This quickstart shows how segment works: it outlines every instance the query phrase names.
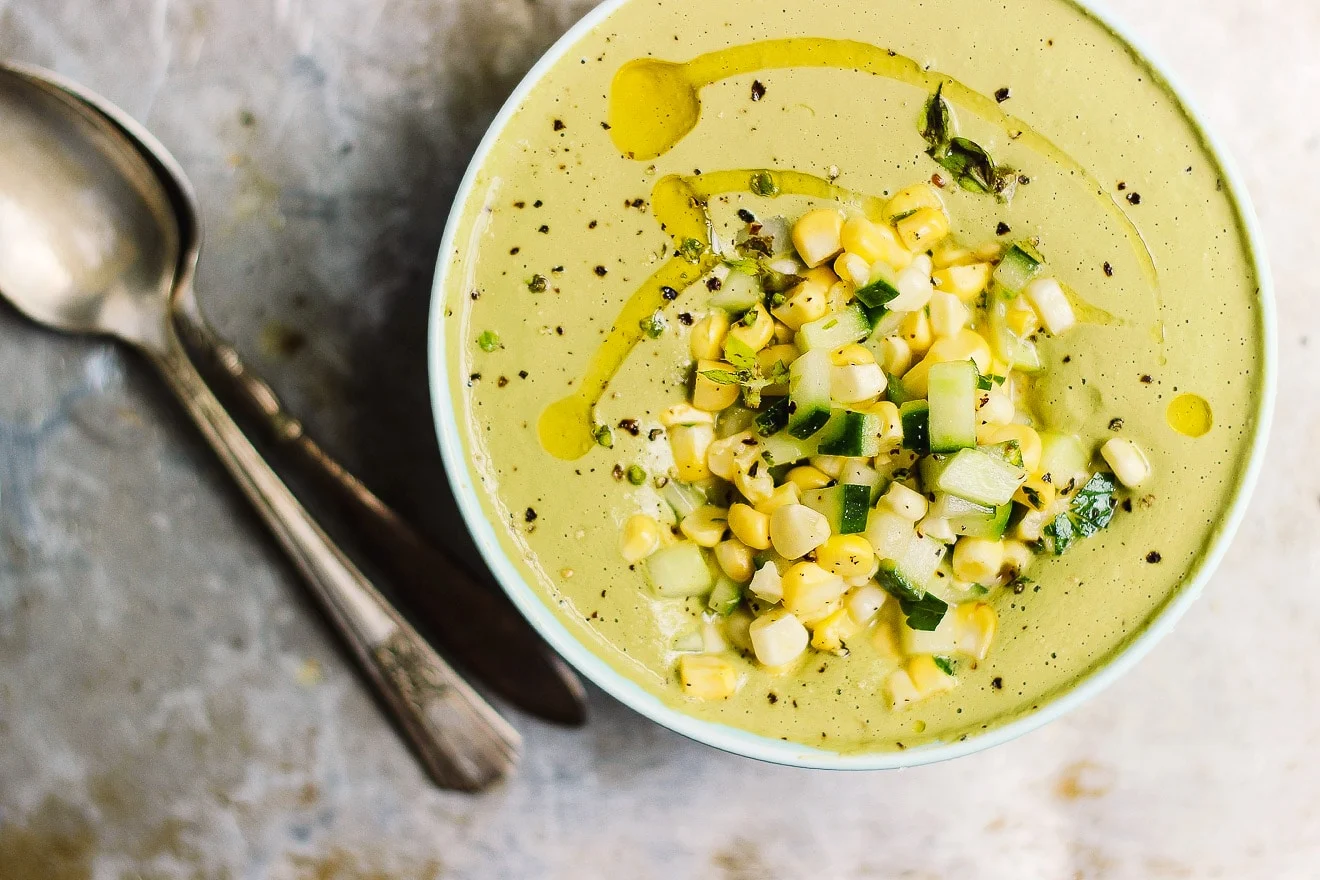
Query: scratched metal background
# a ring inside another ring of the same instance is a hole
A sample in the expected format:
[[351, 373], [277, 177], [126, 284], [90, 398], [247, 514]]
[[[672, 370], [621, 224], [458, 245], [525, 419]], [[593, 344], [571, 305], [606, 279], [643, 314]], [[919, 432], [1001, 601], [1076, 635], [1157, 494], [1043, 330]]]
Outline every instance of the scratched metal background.
[[[0, 308], [0, 880], [433, 880], [437, 878], [985, 878], [1314, 878], [1320, 875], [1319, 665], [1320, 475], [1313, 444], [1320, 435], [1320, 309], [1313, 231], [1320, 227], [1320, 118], [1308, 110], [1320, 85], [1320, 7], [1308, 0], [1112, 1], [1111, 5], [1172, 62], [1240, 158], [1269, 236], [1280, 285], [1282, 404], [1270, 463], [1249, 520], [1208, 596], [1138, 671], [1078, 713], [1014, 744], [948, 765], [889, 775], [832, 775], [767, 767], [688, 743], [594, 693], [592, 726], [570, 733], [517, 718], [530, 742], [519, 777], [478, 799], [432, 791], [382, 720], [304, 600], [298, 583], [143, 365], [106, 344], [47, 336]], [[52, 67], [101, 91], [147, 123], [177, 155], [199, 188], [208, 235], [200, 283], [206, 309], [334, 450], [441, 539], [461, 544], [437, 466], [424, 387], [424, 317], [431, 264], [456, 181], [487, 121], [532, 60], [592, 4], [583, 0], [0, 0], [0, 54]]]

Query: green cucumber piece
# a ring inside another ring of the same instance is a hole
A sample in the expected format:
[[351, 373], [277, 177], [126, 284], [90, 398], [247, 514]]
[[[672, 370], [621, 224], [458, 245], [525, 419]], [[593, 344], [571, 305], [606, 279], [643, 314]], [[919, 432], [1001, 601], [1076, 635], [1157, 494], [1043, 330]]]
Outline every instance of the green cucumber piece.
[[882, 426], [880, 416], [844, 410], [835, 410], [829, 421], [821, 431], [817, 454], [825, 455], [868, 458], [881, 454], [880, 437]]
[[877, 500], [883, 488], [887, 488], [888, 480], [877, 471], [858, 458], [849, 458], [844, 467], [840, 477], [840, 482], [844, 484], [863, 485], [870, 488], [871, 504]]
[[903, 435], [903, 447], [913, 451], [920, 455], [925, 455], [930, 452], [929, 415], [931, 410], [926, 400], [917, 399], [904, 402], [899, 406]]
[[814, 351], [809, 351], [796, 359], [790, 367], [790, 409], [787, 432], [796, 439], [807, 439], [818, 432], [830, 418], [830, 396], [831, 364], [828, 350], [819, 349]]
[[866, 339], [872, 332], [872, 324], [866, 313], [860, 305], [853, 304], [844, 309], [803, 325], [799, 330], [797, 337], [798, 344], [806, 352], [821, 350], [828, 352], [834, 351], [846, 345]]
[[818, 490], [811, 490], [802, 494], [802, 504], [822, 514], [829, 520], [832, 531], [836, 534], [858, 534], [866, 531], [870, 512], [871, 487], [864, 485], [841, 483], [834, 486]]
[[784, 431], [762, 440], [761, 454], [768, 466], [773, 468], [791, 464], [817, 454], [818, 443], [813, 439], [799, 439]]
[[946, 546], [934, 539], [917, 535], [914, 530], [898, 557], [882, 559], [876, 578], [881, 586], [898, 598], [918, 601], [926, 594], [926, 588], [945, 557]]
[[1007, 528], [1013, 507], [1012, 503], [1006, 503], [979, 513], [971, 513], [948, 518], [950, 525], [955, 534], [967, 537], [995, 540], [1002, 538]]
[[993, 275], [994, 281], [1012, 296], [1019, 294], [1039, 272], [1044, 262], [1044, 257], [1029, 243], [1024, 241], [1013, 244], [1008, 250]]
[[1041, 432], [1040, 436], [1042, 449], [1039, 472], [1049, 474], [1056, 485], [1062, 486], [1074, 475], [1088, 470], [1091, 454], [1076, 436], [1051, 432]]
[[1026, 477], [1026, 471], [997, 456], [980, 449], [963, 449], [951, 456], [940, 470], [933, 483], [926, 485], [928, 489], [951, 494], [980, 504], [998, 506], [1009, 502]]
[[957, 496], [942, 492], [937, 492], [928, 509], [928, 515], [935, 518], [950, 520], [963, 517], [992, 516], [997, 508], [991, 505], [983, 505]]
[[914, 583], [905, 576], [896, 561], [891, 559], [886, 559], [880, 562], [876, 576], [876, 580], [882, 588], [897, 598], [916, 601], [921, 599], [925, 594], [924, 588]]
[[711, 591], [713, 584], [712, 574], [701, 547], [692, 541], [682, 541], [656, 551], [645, 562], [647, 575], [657, 595], [663, 598], [681, 598], [705, 595]]
[[762, 302], [764, 296], [757, 277], [735, 270], [730, 272], [722, 284], [720, 290], [709, 299], [709, 305], [736, 314], [744, 313]]
[[870, 309], [880, 309], [899, 296], [899, 292], [895, 273], [886, 265], [878, 262], [873, 268], [870, 278], [867, 284], [856, 290], [855, 295], [858, 301]]
[[933, 364], [929, 371], [929, 420], [928, 424], [930, 449], [935, 452], [951, 452], [976, 446], [976, 413], [978, 369], [971, 360]]
[[1009, 365], [1010, 369], [1017, 369], [1024, 372], [1038, 372], [1043, 368], [1039, 352], [1034, 342], [1017, 336], [1007, 325], [1007, 299], [1002, 291], [995, 290], [991, 295], [987, 310], [991, 346], [1000, 359]]
[[716, 583], [708, 599], [707, 606], [713, 612], [721, 616], [726, 616], [732, 612], [742, 600], [743, 588], [738, 584], [725, 576], [721, 576]]
[[754, 422], [758, 433], [763, 437], [768, 437], [781, 431], [787, 426], [789, 419], [789, 398], [777, 398], [764, 411], [756, 415]]
[[706, 504], [707, 500], [699, 490], [671, 478], [661, 490], [661, 495], [674, 511], [678, 521], [681, 521], [699, 507]]

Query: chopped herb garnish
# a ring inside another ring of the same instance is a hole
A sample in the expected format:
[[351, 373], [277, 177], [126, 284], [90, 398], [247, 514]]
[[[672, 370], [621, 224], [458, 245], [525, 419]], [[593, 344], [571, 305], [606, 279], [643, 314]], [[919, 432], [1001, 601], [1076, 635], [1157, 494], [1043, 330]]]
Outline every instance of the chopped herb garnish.
[[935, 655], [933, 659], [936, 666], [947, 675], [954, 675], [954, 660], [948, 656]]
[[639, 321], [639, 327], [646, 336], [652, 339], [656, 339], [663, 335], [667, 325], [663, 316], [658, 310], [648, 317], [644, 318]]
[[1018, 175], [1015, 169], [996, 163], [986, 150], [974, 141], [955, 135], [956, 125], [947, 102], [942, 98], [942, 83], [926, 103], [921, 130], [921, 134], [928, 144], [927, 154], [949, 172], [964, 190], [984, 194], [994, 194], [1000, 201], [1009, 202], [1018, 183]]
[[613, 448], [614, 442], [613, 433], [609, 427], [605, 425], [600, 425], [592, 433], [597, 444], [605, 448]]
[[484, 352], [492, 352], [503, 346], [499, 337], [495, 332], [487, 330], [482, 332], [477, 338], [477, 344]]
[[936, 630], [943, 619], [948, 609], [948, 604], [930, 592], [926, 592], [921, 599], [915, 600], [903, 598], [899, 599], [900, 607], [906, 618], [907, 625], [912, 629], [918, 631], [930, 632]]
[[536, 293], [541, 293], [546, 291], [547, 287], [547, 279], [542, 275], [538, 274], [534, 274], [527, 284], [529, 291]]
[[690, 262], [696, 263], [700, 260], [705, 247], [701, 241], [695, 238], [686, 238], [679, 246], [679, 252], [682, 257]]
[[765, 197], [773, 197], [778, 195], [780, 191], [779, 187], [772, 174], [767, 171], [762, 171], [756, 173], [751, 176], [749, 185], [751, 192], [757, 195]]
[[969, 595], [976, 597], [982, 597], [986, 595], [990, 592], [989, 588], [981, 584], [973, 584], [969, 589]]
[[727, 361], [740, 370], [755, 370], [757, 366], [756, 354], [749, 344], [735, 336], [730, 336], [726, 338], [724, 349]]
[[628, 467], [626, 474], [628, 482], [635, 486], [639, 486], [645, 483], [647, 479], [647, 472], [640, 466], [635, 464]]
[[763, 290], [769, 294], [785, 294], [807, 280], [800, 275], [780, 272], [767, 266], [761, 268], [758, 273]]
[[928, 100], [926, 104], [921, 134], [931, 148], [936, 149], [947, 143], [952, 122], [950, 112], [947, 104], [942, 97], [942, 83], [940, 83], [934, 93]]
[[1005, 380], [1004, 377], [992, 374], [983, 374], [978, 376], [978, 389], [982, 391], [992, 391], [996, 385], [1003, 384]]
[[1073, 497], [1069, 510], [1060, 514], [1044, 528], [1044, 534], [1051, 542], [1054, 555], [1063, 555], [1077, 540], [1093, 535], [1110, 524], [1117, 505], [1115, 497], [1117, 485], [1111, 474], [1101, 472], [1095, 474]]

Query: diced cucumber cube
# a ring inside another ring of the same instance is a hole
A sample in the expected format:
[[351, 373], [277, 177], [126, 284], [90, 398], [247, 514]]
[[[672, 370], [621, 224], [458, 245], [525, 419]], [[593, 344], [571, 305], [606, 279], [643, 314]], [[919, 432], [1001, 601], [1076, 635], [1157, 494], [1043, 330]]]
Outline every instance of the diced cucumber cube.
[[857, 458], [850, 458], [845, 465], [840, 477], [840, 483], [867, 486], [871, 492], [870, 497], [872, 504], [879, 496], [883, 485], [888, 483], [880, 473]]
[[785, 397], [774, 399], [764, 411], [756, 415], [754, 421], [757, 433], [764, 437], [768, 437], [781, 431], [787, 426], [789, 419], [789, 399]]
[[940, 519], [951, 519], [969, 516], [991, 516], [995, 510], [995, 506], [979, 504], [949, 493], [938, 492], [928, 508], [928, 516]]
[[903, 447], [922, 455], [929, 453], [930, 449], [929, 420], [929, 405], [926, 400], [908, 400], [899, 406], [900, 416], [903, 432]]
[[797, 340], [799, 346], [808, 352], [822, 350], [827, 352], [834, 351], [846, 345], [866, 339], [872, 331], [871, 323], [861, 305], [853, 304], [844, 309], [803, 325], [799, 330]]
[[709, 300], [709, 305], [736, 314], [746, 312], [762, 301], [763, 295], [758, 277], [735, 270], [730, 272], [719, 290]]
[[1002, 538], [1007, 528], [1013, 504], [1007, 503], [987, 510], [988, 512], [966, 514], [949, 518], [949, 523], [955, 534], [961, 536], [994, 540]]
[[993, 275], [994, 281], [1006, 291], [1013, 295], [1019, 294], [1041, 269], [1044, 259], [1029, 242], [1017, 242], [1009, 248]]
[[872, 269], [871, 275], [868, 283], [856, 290], [855, 296], [862, 304], [871, 309], [880, 309], [899, 296], [896, 274], [886, 265], [878, 262]]
[[1024, 372], [1038, 372], [1042, 367], [1039, 351], [1033, 341], [1018, 336], [1007, 326], [1007, 300], [1004, 292], [996, 290], [991, 296], [987, 310], [990, 333], [990, 344], [999, 358], [1008, 364], [1011, 369], [1017, 369]]
[[929, 426], [929, 446], [933, 452], [951, 452], [976, 446], [976, 412], [978, 371], [973, 361], [940, 362], [930, 367], [928, 380]]
[[880, 562], [876, 577], [877, 582], [889, 593], [899, 599], [919, 600], [925, 593], [924, 587], [918, 585], [906, 577], [895, 560], [885, 559]]
[[663, 598], [681, 598], [705, 595], [712, 590], [713, 582], [711, 571], [701, 547], [692, 541], [682, 541], [656, 551], [645, 561], [647, 574], [657, 595]]
[[698, 508], [706, 504], [706, 498], [698, 489], [671, 479], [665, 485], [661, 490], [661, 495], [674, 511], [678, 521], [685, 518]]
[[980, 449], [962, 449], [947, 459], [930, 488], [982, 504], [996, 506], [1008, 503], [1026, 478], [1025, 470]]
[[815, 439], [800, 439], [784, 431], [762, 440], [761, 454], [766, 463], [773, 468], [793, 463], [817, 454], [818, 445]]
[[820, 433], [819, 454], [824, 455], [855, 457], [873, 457], [881, 453], [880, 436], [883, 428], [880, 416], [843, 410], [835, 410], [828, 422]]
[[1051, 432], [1041, 432], [1040, 436], [1042, 449], [1039, 472], [1051, 474], [1056, 485], [1062, 486], [1072, 477], [1089, 469], [1091, 453], [1076, 436]]
[[870, 486], [841, 483], [824, 489], [806, 491], [802, 496], [802, 504], [824, 515], [829, 522], [832, 532], [836, 534], [857, 534], [866, 531], [870, 512]]
[[790, 367], [790, 412], [787, 430], [790, 435], [798, 439], [807, 439], [819, 431], [830, 418], [830, 398], [831, 364], [828, 350], [818, 349], [806, 353], [796, 359]]
[[743, 590], [741, 586], [726, 576], [721, 576], [716, 583], [708, 599], [708, 608], [713, 612], [721, 616], [726, 616], [732, 612], [741, 601]]

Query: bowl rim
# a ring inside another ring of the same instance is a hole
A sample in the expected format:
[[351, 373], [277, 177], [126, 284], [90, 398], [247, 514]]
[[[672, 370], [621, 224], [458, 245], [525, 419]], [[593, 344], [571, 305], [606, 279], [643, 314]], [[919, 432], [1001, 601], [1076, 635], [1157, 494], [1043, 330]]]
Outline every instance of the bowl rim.
[[547, 642], [581, 673], [619, 701], [653, 721], [691, 739], [731, 753], [777, 764], [815, 769], [850, 770], [899, 769], [954, 759], [1001, 745], [1052, 722], [1094, 697], [1130, 670], [1170, 631], [1201, 593], [1217, 569], [1242, 522], [1262, 469], [1274, 413], [1277, 360], [1276, 308], [1274, 286], [1261, 229], [1243, 180], [1228, 150], [1179, 81], [1147, 44], [1098, 0], [1064, 0], [1105, 27], [1161, 80], [1220, 168], [1241, 227], [1257, 279], [1263, 347], [1256, 422], [1249, 453], [1225, 516], [1190, 577], [1141, 633], [1067, 692], [1000, 726], [958, 741], [928, 744], [895, 752], [840, 753], [767, 737], [717, 722], [702, 720], [668, 704], [610, 665], [570, 632], [530, 586], [501, 547], [493, 525], [481, 507], [468, 462], [447, 375], [445, 288], [458, 226], [480, 170], [502, 130], [544, 75], [584, 36], [625, 4], [641, 0], [605, 0], [572, 26], [542, 56], [518, 84], [491, 123], [473, 155], [452, 202], [438, 256], [428, 322], [428, 354], [430, 397], [444, 468], [463, 517], [481, 555], [510, 599]]

